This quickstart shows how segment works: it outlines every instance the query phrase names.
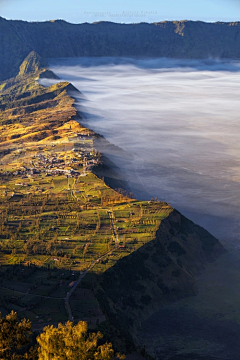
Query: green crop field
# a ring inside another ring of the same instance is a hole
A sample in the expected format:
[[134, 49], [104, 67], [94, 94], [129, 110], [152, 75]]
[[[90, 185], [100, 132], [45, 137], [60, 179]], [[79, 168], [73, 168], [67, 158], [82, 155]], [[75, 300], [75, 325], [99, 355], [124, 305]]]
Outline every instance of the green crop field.
[[[1, 292], [0, 299], [6, 310], [13, 308], [19, 312], [20, 317], [28, 316], [33, 322], [38, 324], [66, 319], [67, 315], [64, 305], [64, 299], [70, 289], [69, 284], [72, 279], [76, 280], [81, 272], [86, 270], [92, 262], [103, 256], [92, 268], [91, 272], [99, 274], [105, 271], [119, 260], [155, 237], [155, 233], [162, 219], [167, 216], [171, 208], [164, 203], [154, 201], [148, 202], [142, 202], [130, 199], [114, 191], [92, 173], [86, 175], [68, 179], [64, 176], [46, 177], [35, 174], [30, 178], [23, 181], [30, 186], [20, 186], [15, 184], [22, 183], [22, 179], [12, 175], [2, 178], [0, 184], [2, 191], [0, 199], [0, 249], [1, 279], [0, 286]], [[92, 316], [96, 321], [100, 313], [97, 305], [95, 312], [91, 313], [91, 306], [85, 304], [82, 313], [77, 307], [78, 298], [71, 297], [71, 301], [73, 314], [80, 318], [88, 318]], [[8, 269], [15, 272], [8, 281]], [[44, 188], [45, 191], [39, 194], [38, 188]], [[12, 196], [12, 191], [18, 195]], [[111, 220], [112, 213], [113, 225]]]
[[[59, 321], [64, 321], [71, 315], [66, 307], [69, 302], [73, 316], [77, 319], [87, 319], [92, 326], [104, 318], [94, 297], [95, 275], [101, 274], [114, 265], [119, 259], [128, 255], [153, 239], [160, 223], [173, 209], [165, 203], [137, 201], [112, 189], [93, 173], [94, 166], [104, 166], [101, 154], [94, 148], [95, 134], [74, 119], [79, 115], [73, 106], [74, 100], [67, 93], [70, 83], [59, 83], [45, 89], [35, 81], [41, 70], [36, 73], [20, 74], [17, 78], [5, 82], [0, 89], [1, 108], [0, 114], [0, 307], [3, 315], [13, 309], [17, 311], [20, 317], [27, 317], [38, 327]], [[75, 284], [84, 271], [84, 277], [75, 290]], [[66, 300], [71, 291], [71, 297]]]

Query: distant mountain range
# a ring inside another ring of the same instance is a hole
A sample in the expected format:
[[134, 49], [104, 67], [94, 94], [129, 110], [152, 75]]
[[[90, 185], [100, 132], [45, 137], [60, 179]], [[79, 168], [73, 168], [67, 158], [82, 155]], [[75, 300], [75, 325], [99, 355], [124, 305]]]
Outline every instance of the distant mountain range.
[[228, 23], [219, 22], [215, 23], [210, 23], [187, 21], [167, 21], [155, 23], [123, 24], [104, 22], [76, 24], [71, 24], [61, 20], [41, 22], [31, 22], [7, 20], [0, 17], [0, 81], [17, 75], [19, 66], [27, 55], [33, 50], [37, 52], [44, 58], [69, 57], [92, 56], [111, 56], [144, 57], [199, 58], [227, 58], [240, 59], [240, 22]]

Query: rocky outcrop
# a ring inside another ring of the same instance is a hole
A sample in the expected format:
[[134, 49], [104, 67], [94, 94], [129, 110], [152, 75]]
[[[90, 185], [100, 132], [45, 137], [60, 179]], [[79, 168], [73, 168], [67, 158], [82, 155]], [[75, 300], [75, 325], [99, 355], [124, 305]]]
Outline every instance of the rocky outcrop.
[[33, 73], [35, 73], [40, 70], [48, 67], [48, 63], [34, 51], [32, 51], [25, 59], [21, 65], [19, 70], [19, 74], [17, 75], [25, 75]]

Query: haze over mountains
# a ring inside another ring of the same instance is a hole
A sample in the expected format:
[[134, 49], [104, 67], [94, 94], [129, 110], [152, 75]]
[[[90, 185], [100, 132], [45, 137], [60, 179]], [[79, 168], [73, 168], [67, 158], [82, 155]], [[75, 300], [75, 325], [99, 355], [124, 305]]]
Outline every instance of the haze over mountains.
[[166, 21], [157, 23], [121, 24], [106, 22], [75, 24], [71, 24], [61, 20], [41, 22], [31, 22], [7, 20], [0, 17], [0, 81], [17, 75], [19, 66], [26, 56], [33, 50], [45, 58], [89, 56], [130, 56], [148, 57], [193, 58], [240, 58], [240, 22], [224, 23], [220, 22], [210, 23], [187, 21]]

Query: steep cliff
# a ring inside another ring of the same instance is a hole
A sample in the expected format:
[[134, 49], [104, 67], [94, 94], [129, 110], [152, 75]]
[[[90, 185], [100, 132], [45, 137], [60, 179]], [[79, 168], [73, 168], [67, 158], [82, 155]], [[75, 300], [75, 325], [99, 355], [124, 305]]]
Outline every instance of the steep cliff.
[[71, 24], [62, 20], [41, 22], [10, 21], [0, 17], [0, 80], [6, 79], [17, 74], [19, 66], [25, 57], [33, 50], [45, 58], [88, 56], [133, 56], [156, 57], [189, 58], [206, 58], [210, 57], [225, 58], [240, 58], [240, 23], [210, 23], [187, 21], [166, 21], [157, 23], [121, 24], [107, 22], [76, 24]]

